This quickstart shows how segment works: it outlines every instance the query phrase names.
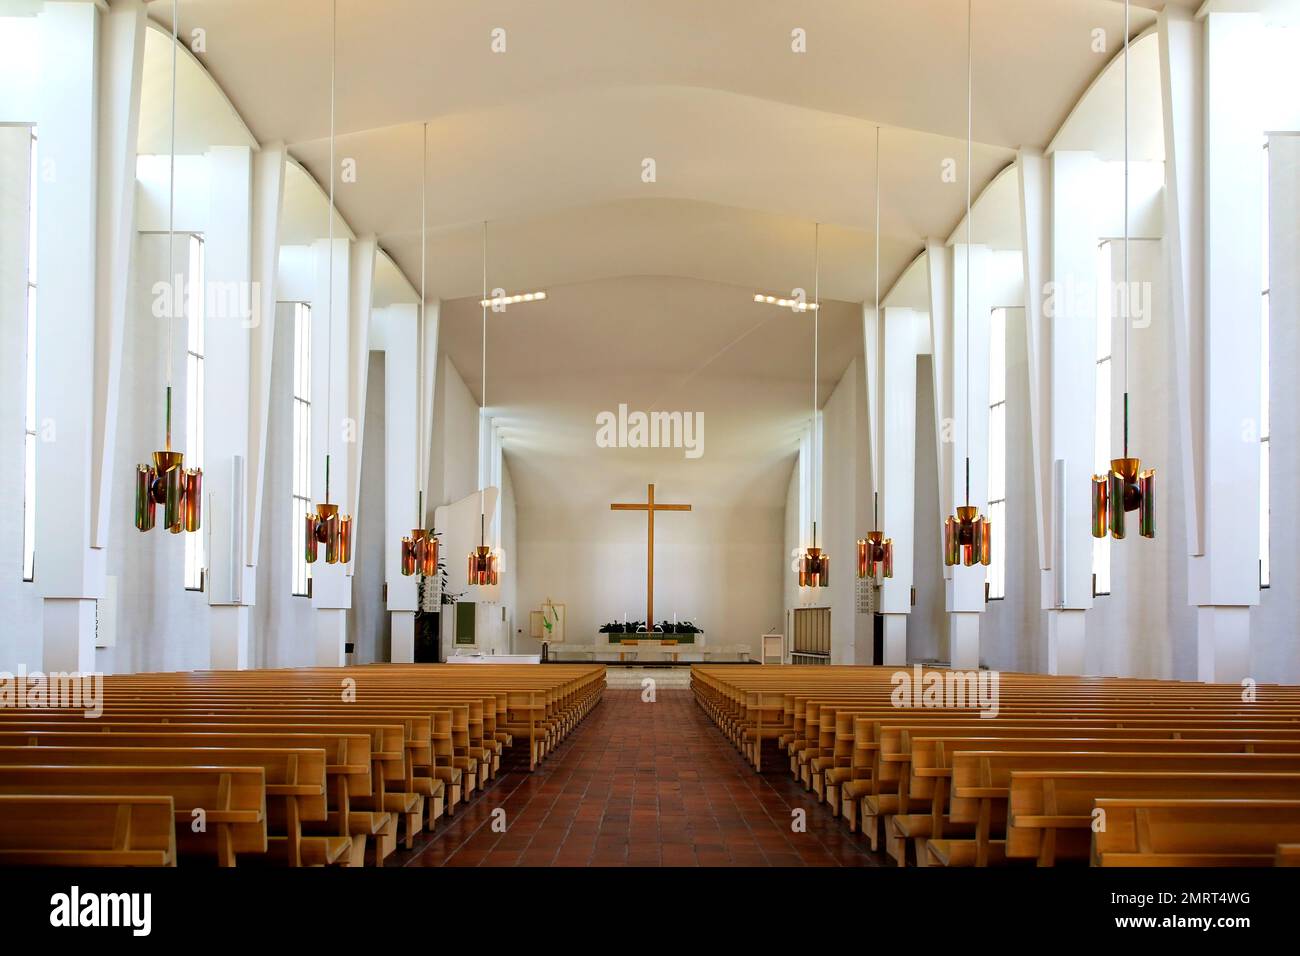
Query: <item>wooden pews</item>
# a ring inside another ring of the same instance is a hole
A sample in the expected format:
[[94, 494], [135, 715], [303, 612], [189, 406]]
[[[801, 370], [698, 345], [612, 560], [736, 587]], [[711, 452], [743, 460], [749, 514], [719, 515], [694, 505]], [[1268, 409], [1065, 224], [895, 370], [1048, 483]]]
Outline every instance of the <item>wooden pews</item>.
[[[605, 668], [591, 665], [369, 665], [351, 668], [121, 675], [105, 677], [102, 713], [90, 720], [80, 710], [38, 707], [0, 709], [0, 795], [14, 798], [0, 805], [0, 835], [9, 832], [9, 820], [29, 820], [46, 796], [64, 813], [62, 800], [86, 797], [119, 803], [93, 803], [96, 826], [84, 832], [65, 828], [66, 845], [12, 847], [22, 860], [41, 862], [75, 850], [83, 861], [127, 859], [108, 851], [135, 852], [98, 825], [121, 815], [125, 827], [140, 813], [141, 827], [157, 818], [158, 799], [170, 798], [174, 820], [169, 863], [208, 857], [227, 867], [244, 861], [300, 865], [381, 865], [401, 841], [408, 846], [496, 779], [505, 750], [518, 747], [534, 770], [601, 700]], [[143, 810], [128, 802], [150, 797]]]
[[170, 796], [54, 795], [1, 794], [0, 799], [0, 865], [87, 866], [176, 866], [176, 848], [173, 801]]
[[[1105, 801], [1131, 799], [1245, 802], [1300, 800], [1300, 688], [1269, 686], [1247, 702], [1237, 686], [1103, 678], [1076, 678], [1021, 674], [970, 674], [941, 670], [846, 667], [723, 668], [695, 665], [691, 682], [698, 703], [759, 773], [787, 769], [802, 786], [901, 865], [1053, 865], [1059, 862], [1100, 862], [1090, 851], [1095, 815]], [[1248, 865], [1285, 864], [1295, 857], [1285, 831], [1262, 851], [1243, 831], [1243, 846], [1222, 848], [1220, 858]], [[907, 690], [923, 678], [925, 685], [947, 690], [930, 700]], [[1176, 832], [1164, 809], [1141, 817]], [[1186, 858], [1190, 866], [1198, 852], [1192, 842]], [[1230, 811], [1248, 818], [1249, 808]]]
[[1266, 866], [1289, 854], [1287, 840], [1300, 840], [1300, 800], [1238, 799], [1161, 799], [1128, 797], [1097, 799], [1095, 808], [1105, 814], [1106, 827], [1093, 834], [1091, 860], [1097, 866]]

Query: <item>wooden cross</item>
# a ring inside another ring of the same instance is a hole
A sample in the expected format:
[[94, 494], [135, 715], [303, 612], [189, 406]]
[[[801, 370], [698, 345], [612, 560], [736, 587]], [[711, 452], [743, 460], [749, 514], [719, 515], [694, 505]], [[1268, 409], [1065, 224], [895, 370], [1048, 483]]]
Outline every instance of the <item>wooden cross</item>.
[[648, 519], [647, 558], [647, 603], [646, 624], [647, 632], [652, 632], [654, 627], [653, 606], [654, 556], [654, 517], [656, 511], [692, 511], [691, 504], [655, 504], [654, 487], [652, 482], [648, 486], [647, 503], [610, 503], [611, 510], [620, 511], [646, 511]]

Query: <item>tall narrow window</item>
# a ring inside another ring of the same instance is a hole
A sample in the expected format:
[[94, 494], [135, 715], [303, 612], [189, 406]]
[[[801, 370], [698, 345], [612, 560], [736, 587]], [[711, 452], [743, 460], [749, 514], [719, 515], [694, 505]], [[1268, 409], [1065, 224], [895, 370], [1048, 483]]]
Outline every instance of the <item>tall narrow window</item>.
[[296, 596], [311, 596], [311, 571], [306, 559], [305, 518], [311, 509], [310, 465], [311, 461], [311, 307], [304, 303], [296, 303], [294, 315], [293, 423], [292, 516], [292, 539], [295, 544], [292, 567], [292, 594]]
[[26, 304], [26, 382], [24, 429], [24, 514], [23, 537], [23, 581], [34, 580], [36, 464], [36, 337], [37, 249], [36, 240], [37, 204], [37, 137], [33, 129], [30, 142], [29, 169], [29, 229]]
[[[1095, 408], [1095, 436], [1094, 469], [1096, 474], [1106, 474], [1110, 467], [1112, 408], [1112, 299], [1113, 295], [1111, 257], [1113, 248], [1109, 240], [1099, 244], [1097, 264], [1097, 293]], [[1093, 538], [1092, 570], [1094, 595], [1108, 595], [1111, 591], [1111, 557], [1109, 537]]]
[[992, 560], [987, 573], [987, 596], [990, 601], [1005, 598], [1006, 484], [1006, 314], [1004, 309], [994, 309], [990, 317], [989, 424], [988, 516], [992, 524]]
[[1262, 277], [1261, 336], [1262, 347], [1261, 364], [1260, 475], [1260, 588], [1268, 588], [1271, 580], [1270, 553], [1270, 490], [1269, 473], [1271, 453], [1270, 433], [1270, 283], [1269, 260], [1270, 251], [1269, 232], [1269, 151], [1266, 141], [1263, 151]]
[[[188, 285], [186, 299], [187, 352], [186, 357], [186, 439], [185, 462], [187, 468], [202, 468], [204, 461], [204, 373], [205, 296], [204, 247], [201, 237], [191, 234], [188, 244]], [[205, 567], [204, 534], [184, 534], [185, 548], [184, 576], [186, 590], [203, 590]]]

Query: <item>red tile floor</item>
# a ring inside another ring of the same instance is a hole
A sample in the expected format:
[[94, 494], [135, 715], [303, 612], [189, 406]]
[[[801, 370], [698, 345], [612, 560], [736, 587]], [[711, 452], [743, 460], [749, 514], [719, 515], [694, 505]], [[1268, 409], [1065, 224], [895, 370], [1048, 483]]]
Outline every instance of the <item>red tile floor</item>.
[[[642, 702], [640, 690], [606, 690], [602, 702], [533, 774], [520, 762], [519, 748], [509, 751], [497, 780], [449, 820], [444, 817], [433, 837], [418, 837], [416, 847], [390, 856], [389, 865], [434, 866], [883, 866], [884, 856], [871, 853], [863, 837], [851, 833], [782, 769], [757, 775], [699, 708], [688, 690], [660, 690], [654, 703]], [[806, 809], [806, 832], [792, 832], [793, 809]], [[505, 832], [493, 831], [493, 810], [505, 809]]]

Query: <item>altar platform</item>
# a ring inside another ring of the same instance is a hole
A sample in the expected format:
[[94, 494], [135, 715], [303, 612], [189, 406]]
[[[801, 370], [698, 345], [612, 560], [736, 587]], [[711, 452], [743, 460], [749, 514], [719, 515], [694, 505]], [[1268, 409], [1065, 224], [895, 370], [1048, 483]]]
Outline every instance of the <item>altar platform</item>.
[[659, 636], [621, 635], [619, 641], [587, 644], [565, 643], [548, 644], [548, 659], [569, 661], [582, 660], [612, 664], [672, 664], [740, 662], [744, 663], [756, 660], [756, 652], [750, 644], [713, 644], [700, 641], [685, 642]]

